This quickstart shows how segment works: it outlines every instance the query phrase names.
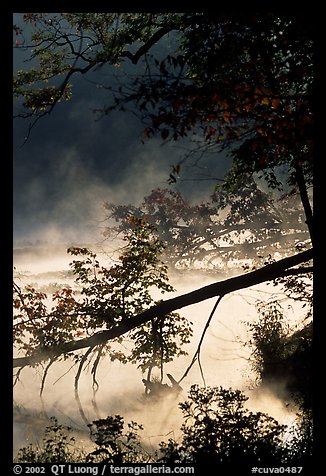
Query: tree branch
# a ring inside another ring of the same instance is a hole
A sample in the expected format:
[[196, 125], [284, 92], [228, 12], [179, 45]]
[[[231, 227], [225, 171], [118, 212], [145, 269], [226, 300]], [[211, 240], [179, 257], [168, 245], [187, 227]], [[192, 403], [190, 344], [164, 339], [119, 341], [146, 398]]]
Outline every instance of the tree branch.
[[207, 386], [206, 385], [205, 381], [200, 362], [200, 356], [201, 346], [204, 339], [204, 337], [212, 319], [216, 310], [216, 309], [220, 302], [223, 296], [219, 296], [217, 300], [214, 305], [214, 306], [206, 323], [203, 331], [196, 351], [193, 357], [191, 362], [186, 370], [182, 376], [177, 383], [180, 384], [181, 381], [187, 376], [189, 372], [198, 357], [198, 361], [203, 381], [205, 387]]
[[153, 45], [157, 43], [160, 39], [168, 33], [176, 28], [172, 26], [164, 26], [155, 32], [150, 39], [139, 48], [135, 54], [133, 54], [129, 51], [123, 51], [120, 56], [122, 57], [126, 57], [131, 60], [132, 64], [137, 64], [137, 63], [141, 57], [147, 53]]
[[[86, 348], [92, 348], [97, 345], [101, 345], [110, 340], [125, 334], [135, 328], [144, 324], [153, 318], [163, 316], [174, 311], [206, 300], [218, 296], [223, 296], [232, 292], [249, 287], [290, 274], [290, 268], [306, 262], [313, 258], [313, 248], [290, 257], [285, 258], [254, 271], [211, 284], [188, 293], [160, 302], [154, 306], [130, 319], [121, 323], [112, 329], [97, 332], [93, 336], [76, 341], [69, 342], [59, 347], [54, 346], [48, 349], [41, 349], [33, 356], [13, 358], [13, 367], [21, 367], [35, 365], [43, 361], [53, 357]], [[298, 270], [294, 268], [293, 273], [298, 275]]]
[[309, 230], [310, 235], [312, 244], [313, 244], [313, 214], [310, 203], [306, 185], [304, 176], [302, 166], [297, 163], [295, 166], [295, 175], [296, 179], [299, 189], [301, 200], [305, 213], [306, 219], [306, 223]]

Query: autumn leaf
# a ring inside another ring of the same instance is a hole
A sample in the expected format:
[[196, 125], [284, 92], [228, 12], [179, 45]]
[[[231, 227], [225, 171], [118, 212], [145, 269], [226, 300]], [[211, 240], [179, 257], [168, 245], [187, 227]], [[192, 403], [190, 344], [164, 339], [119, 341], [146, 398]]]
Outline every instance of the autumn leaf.
[[270, 103], [270, 99], [267, 97], [263, 97], [260, 102], [261, 102], [262, 105], [267, 105], [267, 107]]
[[274, 109], [278, 109], [280, 105], [281, 101], [280, 102], [280, 98], [273, 98], [271, 101], [272, 108]]

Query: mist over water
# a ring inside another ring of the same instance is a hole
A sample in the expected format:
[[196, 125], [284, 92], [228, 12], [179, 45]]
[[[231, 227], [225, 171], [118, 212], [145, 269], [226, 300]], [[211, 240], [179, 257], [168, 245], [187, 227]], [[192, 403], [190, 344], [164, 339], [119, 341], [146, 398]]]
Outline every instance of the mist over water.
[[[91, 112], [108, 101], [106, 89], [90, 88], [86, 79], [80, 78], [74, 82], [74, 99], [70, 104], [64, 102], [34, 128], [27, 142], [21, 147], [28, 132], [28, 122], [16, 120], [14, 131], [14, 262], [17, 285], [31, 284], [50, 294], [59, 285], [73, 285], [69, 263], [73, 258], [65, 252], [69, 246], [87, 246], [108, 262], [116, 244], [103, 239], [102, 231], [107, 224], [107, 213], [103, 206], [103, 202], [138, 205], [156, 187], [166, 188], [171, 167], [177, 165], [194, 146], [189, 140], [178, 140], [177, 145], [167, 141], [163, 147], [158, 137], [141, 143], [144, 125], [132, 114], [114, 112], [99, 122]], [[181, 383], [183, 390], [179, 395], [156, 402], [144, 397], [143, 373], [135, 365], [112, 362], [107, 358], [100, 362], [97, 374], [99, 386], [95, 396], [92, 387], [91, 366], [84, 368], [79, 383], [79, 396], [85, 416], [90, 421], [110, 415], [121, 414], [126, 422], [133, 420], [144, 425], [143, 440], [149, 448], [155, 449], [158, 442], [171, 436], [177, 438], [183, 421], [178, 402], [186, 400], [189, 388], [193, 384], [239, 389], [248, 395], [247, 407], [253, 412], [264, 411], [283, 423], [293, 422], [296, 408], [285, 389], [284, 382], [276, 382], [268, 388], [261, 389], [251, 365], [251, 348], [245, 345], [249, 340], [248, 324], [257, 321], [258, 315], [255, 305], [259, 299], [269, 299], [281, 290], [263, 284], [227, 295], [221, 301], [206, 333], [200, 353], [201, 371], [197, 361]], [[78, 368], [71, 360], [54, 364], [49, 370], [42, 397], [40, 391], [45, 366], [36, 369], [24, 368], [14, 388], [14, 452], [31, 442], [40, 444], [45, 426], [50, 424], [48, 417], [55, 416], [63, 424], [73, 427], [79, 440], [89, 445], [89, 432], [78, 408], [74, 393], [74, 380]], [[203, 162], [196, 155], [186, 162], [182, 162], [182, 175], [171, 190], [180, 191], [186, 199], [194, 202], [207, 201], [230, 167], [231, 161], [226, 152], [206, 152]], [[217, 300], [213, 299], [176, 311], [193, 322], [193, 336], [187, 349], [188, 354], [164, 366], [164, 383], [169, 383], [165, 375], [170, 372], [178, 381], [187, 369], [195, 353], [206, 322]], [[156, 297], [166, 299], [243, 272], [244, 270], [228, 268], [215, 274], [202, 271], [171, 273], [171, 284], [176, 288], [176, 292]], [[302, 310], [292, 302], [283, 301], [287, 321], [294, 327], [300, 325], [303, 315]], [[113, 71], [99, 68], [89, 77], [99, 84], [110, 84]], [[14, 69], [26, 69], [24, 49], [16, 48], [14, 56]], [[18, 25], [22, 21], [17, 12], [13, 22]]]
[[[255, 321], [258, 316], [255, 304], [258, 299], [267, 299], [281, 291], [271, 286], [264, 284], [226, 295], [221, 301], [205, 335], [200, 354], [202, 373], [197, 361], [181, 383], [183, 390], [177, 397], [173, 396], [156, 402], [145, 397], [142, 378], [146, 377], [135, 365], [112, 362], [107, 358], [103, 359], [98, 367], [97, 378], [100, 387], [94, 395], [90, 368], [85, 367], [79, 381], [79, 396], [85, 416], [89, 422], [110, 415], [122, 414], [125, 422], [136, 421], [145, 427], [141, 435], [146, 445], [154, 450], [158, 442], [173, 436], [177, 439], [183, 419], [177, 402], [186, 400], [188, 391], [193, 384], [240, 389], [250, 398], [246, 406], [252, 411], [264, 411], [286, 425], [293, 420], [295, 415], [295, 406], [280, 383], [272, 389], [259, 387], [250, 363], [251, 349], [245, 345], [249, 338], [247, 324]], [[71, 360], [51, 366], [41, 398], [40, 393], [42, 369], [24, 368], [14, 389], [14, 452], [31, 442], [40, 442], [42, 433], [49, 422], [46, 417], [56, 416], [60, 423], [73, 427], [85, 445], [89, 444], [87, 427], [80, 414], [74, 394], [74, 379], [78, 368]], [[74, 286], [73, 278], [69, 272], [69, 263], [73, 258], [66, 254], [66, 245], [62, 242], [57, 243], [53, 239], [52, 244], [39, 242], [36, 246], [17, 247], [14, 251], [14, 264], [16, 268], [17, 284], [35, 283], [41, 288], [50, 288], [53, 283]], [[166, 374], [171, 373], [178, 381], [187, 369], [196, 350], [206, 322], [215, 303], [215, 298], [176, 311], [193, 322], [193, 336], [187, 348], [187, 354], [164, 366], [164, 383], [169, 383]], [[216, 281], [226, 279], [229, 275], [238, 274], [239, 270], [228, 270], [227, 273], [206, 274], [202, 271], [192, 272], [186, 271], [171, 274], [170, 281], [177, 291], [156, 298], [165, 299], [188, 292]], [[300, 323], [300, 310], [292, 307], [288, 311], [288, 318], [293, 325]], [[103, 243], [97, 244], [90, 248], [105, 251]]]

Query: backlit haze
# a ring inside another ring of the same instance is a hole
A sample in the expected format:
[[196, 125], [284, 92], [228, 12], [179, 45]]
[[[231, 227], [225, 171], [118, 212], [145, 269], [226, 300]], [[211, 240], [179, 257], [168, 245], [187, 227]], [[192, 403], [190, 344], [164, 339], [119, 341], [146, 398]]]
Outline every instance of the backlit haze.
[[[143, 374], [134, 364], [125, 365], [105, 359], [100, 363], [97, 379], [100, 386], [94, 398], [90, 369], [84, 369], [79, 386], [80, 398], [86, 418], [90, 421], [110, 415], [121, 414], [127, 422], [132, 420], [144, 424], [143, 439], [153, 449], [158, 442], [172, 435], [177, 436], [182, 422], [181, 413], [177, 403], [186, 399], [188, 390], [193, 383], [204, 385], [203, 378], [206, 385], [229, 387], [243, 390], [250, 398], [246, 405], [253, 411], [265, 411], [280, 421], [289, 424], [294, 420], [296, 408], [284, 389], [284, 383], [276, 381], [273, 387], [261, 390], [250, 365], [251, 349], [244, 344], [250, 337], [247, 324], [256, 320], [258, 316], [255, 306], [257, 299], [271, 299], [279, 290], [265, 284], [230, 294], [224, 297], [217, 309], [203, 342], [200, 359], [203, 371], [203, 376], [196, 362], [181, 384], [184, 391], [177, 398], [168, 398], [163, 401], [150, 403], [144, 398]], [[46, 417], [55, 416], [62, 422], [73, 427], [84, 444], [88, 445], [87, 428], [80, 414], [74, 396], [74, 380], [78, 366], [72, 366], [72, 360], [52, 366], [48, 374], [42, 398], [39, 396], [43, 369], [24, 369], [14, 389], [14, 451], [32, 441], [38, 441], [47, 422]], [[36, 284], [40, 289], [47, 290], [59, 284], [75, 286], [69, 271], [70, 256], [66, 255], [64, 245], [49, 244], [16, 249], [14, 256], [18, 284], [29, 283]], [[183, 309], [179, 313], [193, 321], [194, 336], [187, 349], [189, 355], [177, 359], [172, 363], [165, 365], [165, 383], [169, 383], [166, 374], [171, 373], [178, 381], [186, 370], [195, 352], [206, 321], [216, 300], [212, 299]], [[201, 271], [171, 274], [171, 282], [178, 291], [162, 298], [184, 293], [234, 274], [236, 270], [230, 270], [225, 273], [206, 275]], [[284, 307], [293, 329], [301, 322], [300, 309], [286, 306], [290, 302], [284, 301]], [[108, 256], [103, 245], [95, 242], [94, 247], [104, 262], [108, 262]]]
[[[216, 182], [209, 180], [191, 180], [206, 177], [223, 178], [230, 161], [224, 154], [207, 157], [203, 168], [185, 170], [184, 180], [172, 186], [167, 183], [171, 166], [176, 164], [192, 144], [182, 143], [162, 145], [158, 138], [141, 143], [143, 124], [132, 114], [115, 113], [98, 121], [91, 110], [105, 102], [104, 92], [90, 85], [86, 80], [80, 79], [75, 85], [73, 102], [59, 106], [33, 128], [27, 142], [28, 120], [15, 119], [14, 126], [14, 267], [18, 286], [32, 282], [42, 289], [54, 283], [75, 286], [68, 268], [71, 257], [65, 251], [70, 245], [86, 246], [98, 252], [99, 257], [106, 261], [117, 244], [112, 240], [104, 239], [103, 231], [107, 225], [104, 202], [139, 204], [153, 189], [169, 187], [182, 192], [193, 203], [210, 198]], [[295, 409], [281, 383], [270, 389], [260, 390], [250, 364], [251, 349], [244, 345], [249, 337], [247, 324], [255, 321], [258, 317], [255, 305], [258, 299], [270, 299], [280, 290], [265, 284], [225, 296], [218, 307], [204, 340], [201, 352], [201, 361], [206, 385], [242, 389], [249, 397], [248, 406], [254, 411], [265, 411], [286, 424], [293, 420]], [[145, 404], [141, 370], [131, 364], [125, 365], [104, 359], [99, 368], [97, 379], [100, 385], [94, 406], [91, 374], [85, 369], [80, 381], [80, 398], [88, 421], [120, 413], [127, 422], [134, 420], [144, 425], [144, 441], [150, 446], [178, 432], [182, 422], [176, 399], [168, 399], [162, 404]], [[14, 389], [14, 451], [30, 442], [40, 441], [46, 417], [54, 416], [80, 433], [80, 438], [87, 444], [87, 429], [80, 415], [74, 396], [74, 378], [78, 369], [70, 361], [51, 366], [41, 400], [39, 395], [43, 369], [24, 369]], [[194, 334], [187, 355], [165, 366], [165, 374], [170, 373], [178, 380], [184, 373], [191, 361], [207, 319], [215, 303], [214, 299], [182, 309], [179, 313], [193, 321]], [[171, 283], [177, 291], [163, 299], [193, 290], [210, 283], [241, 273], [241, 268], [231, 269], [208, 275], [201, 271], [171, 273]], [[203, 379], [197, 362], [182, 383], [183, 391], [179, 396], [180, 401], [185, 400], [190, 386], [195, 383], [203, 385]], [[283, 301], [286, 314], [294, 329], [301, 324], [302, 313], [291, 303]], [[102, 70], [97, 72], [96, 81], [109, 81], [109, 74]], [[15, 68], [22, 68], [23, 52], [16, 51]]]

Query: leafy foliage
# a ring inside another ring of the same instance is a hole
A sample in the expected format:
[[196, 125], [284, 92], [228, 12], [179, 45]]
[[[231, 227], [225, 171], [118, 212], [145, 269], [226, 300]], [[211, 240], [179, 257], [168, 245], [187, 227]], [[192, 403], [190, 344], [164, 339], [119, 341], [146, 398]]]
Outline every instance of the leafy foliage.
[[312, 272], [302, 275], [297, 275], [277, 278], [274, 283], [276, 285], [281, 285], [284, 291], [288, 298], [300, 303], [302, 308], [305, 309], [306, 316], [305, 319], [309, 321], [312, 317], [312, 313], [313, 309], [312, 307], [313, 295], [313, 276]]
[[51, 417], [52, 422], [51, 426], [46, 427], [43, 439], [43, 445], [35, 447], [31, 444], [20, 449], [15, 457], [14, 461], [18, 463], [49, 463], [80, 462], [84, 460], [86, 453], [79, 448], [75, 443], [75, 438], [72, 436], [68, 436], [73, 430], [69, 427], [61, 425], [55, 417]]
[[[117, 464], [154, 462], [169, 465], [177, 463], [219, 467], [230, 465], [277, 464], [311, 464], [312, 450], [311, 420], [308, 414], [301, 418], [300, 423], [289, 442], [284, 441], [284, 434], [288, 427], [281, 425], [273, 418], [262, 412], [252, 413], [244, 407], [247, 398], [241, 391], [216, 387], [201, 388], [194, 384], [189, 391], [188, 400], [180, 404], [184, 419], [181, 429], [182, 437], [180, 442], [170, 439], [159, 444], [159, 449], [149, 455], [137, 432], [143, 427], [134, 422], [129, 423], [125, 429], [124, 420], [119, 414], [95, 421], [89, 425], [92, 440], [97, 446], [95, 450], [83, 455], [85, 462], [109, 462]], [[49, 447], [47, 440], [44, 448], [37, 452], [31, 447], [21, 449], [16, 458], [16, 462], [57, 462], [59, 454], [63, 456], [62, 461], [67, 461], [67, 455], [71, 456], [70, 462], [81, 460], [82, 454], [67, 453], [68, 442], [60, 434], [57, 440], [51, 438]], [[56, 433], [58, 429], [56, 425], [47, 429], [47, 434]]]
[[152, 132], [159, 130], [163, 139], [172, 136], [175, 140], [190, 133], [201, 134], [207, 143], [221, 149], [230, 148], [235, 162], [234, 171], [239, 178], [257, 172], [265, 176], [271, 188], [279, 185], [274, 171], [277, 166], [287, 163], [291, 168], [298, 164], [305, 164], [307, 176], [311, 178], [312, 144], [312, 110], [311, 105], [313, 72], [312, 25], [308, 18], [271, 14], [224, 15], [203, 13], [193, 17], [180, 38], [185, 74], [181, 79], [174, 61], [164, 61], [167, 67], [155, 80], [149, 75], [138, 81], [138, 96], [147, 96], [158, 105], [150, 115]]
[[297, 425], [294, 431], [294, 437], [289, 440], [286, 446], [286, 450], [289, 452], [289, 456], [288, 460], [293, 462], [294, 464], [298, 461], [307, 467], [311, 467], [315, 452], [314, 439], [313, 416], [311, 406], [308, 409], [307, 405], [304, 410], [300, 410], [297, 414]]
[[[153, 305], [152, 291], [169, 292], [173, 290], [167, 280], [167, 268], [159, 259], [165, 244], [174, 264], [207, 261], [218, 253], [223, 259], [255, 257], [259, 253], [272, 255], [284, 239], [284, 228], [291, 239], [302, 232], [304, 220], [295, 210], [296, 226], [290, 227], [283, 204], [277, 209], [251, 180], [254, 174], [265, 178], [270, 188], [281, 188], [277, 173], [281, 165], [287, 170], [289, 184], [298, 185], [308, 226], [311, 233], [311, 211], [306, 186], [312, 182], [312, 141], [313, 26], [309, 16], [277, 14], [218, 14], [190, 13], [26, 13], [23, 20], [34, 27], [30, 43], [25, 41], [22, 27], [14, 26], [14, 48], [31, 48], [32, 68], [28, 71], [18, 71], [14, 78], [14, 95], [22, 100], [23, 111], [19, 116], [37, 119], [51, 112], [59, 101], [71, 98], [72, 77], [79, 74], [83, 75], [105, 65], [112, 71], [129, 59], [134, 64], [141, 63], [141, 72], [111, 89], [110, 105], [99, 110], [103, 114], [136, 106], [145, 124], [144, 140], [158, 134], [163, 141], [195, 137], [210, 151], [229, 151], [234, 161], [222, 188], [217, 189], [212, 202], [195, 206], [189, 204], [177, 193], [158, 190], [146, 198], [141, 208], [108, 206], [127, 242], [118, 262], [109, 268], [102, 266], [93, 252], [84, 248], [70, 248], [69, 253], [80, 258], [71, 264], [81, 290], [79, 296], [68, 286], [52, 295], [53, 308], [48, 309], [46, 294], [30, 286], [22, 289], [14, 285], [14, 335], [18, 350], [29, 356], [53, 349], [62, 349], [63, 359], [71, 355], [63, 350], [66, 343], [131, 321], [134, 316]], [[189, 401], [182, 406], [186, 419], [183, 442], [171, 441], [161, 448], [166, 461], [226, 462], [236, 457], [257, 464], [258, 460], [274, 463], [282, 454], [280, 447], [281, 427], [267, 415], [247, 413], [243, 407], [245, 399], [240, 392], [193, 387]], [[177, 314], [167, 314], [125, 334], [132, 343], [128, 348], [121, 337], [90, 350], [96, 355], [93, 367], [94, 376], [100, 358], [107, 354], [112, 360], [136, 362], [144, 372], [162, 364], [183, 353], [191, 335], [190, 324]], [[260, 309], [264, 320], [253, 328], [259, 368], [275, 362], [288, 362], [294, 355], [290, 348], [300, 349], [301, 342], [310, 343], [310, 328], [290, 341], [278, 304]], [[122, 446], [106, 439], [106, 429], [120, 441], [122, 437], [122, 421], [117, 417], [95, 424], [103, 439], [99, 439], [104, 457], [124, 459]], [[156, 57], [155, 47], [170, 31], [176, 34], [163, 58]], [[288, 280], [287, 292], [296, 297], [305, 296], [304, 281]], [[169, 183], [175, 183], [181, 170], [181, 162], [173, 167]], [[74, 356], [83, 363], [91, 353]], [[299, 239], [305, 241], [304, 233]]]
[[281, 305], [278, 301], [264, 302], [260, 301], [257, 306], [260, 317], [257, 322], [248, 325], [253, 337], [248, 343], [254, 347], [253, 355], [254, 357], [254, 369], [261, 378], [269, 374], [269, 369], [275, 366], [279, 362], [286, 358], [289, 350], [286, 345], [286, 338], [289, 333], [289, 326], [285, 321]]
[[142, 425], [138, 425], [135, 421], [127, 424], [128, 430], [124, 434], [124, 419], [119, 415], [109, 416], [105, 419], [96, 420], [89, 425], [91, 434], [91, 438], [96, 444], [99, 447], [87, 455], [86, 462], [100, 462], [102, 461], [111, 462], [115, 464], [132, 463], [142, 462], [148, 460], [149, 456], [141, 445], [141, 441], [138, 435], [138, 431], [143, 429]]
[[[232, 146], [236, 175], [257, 172], [264, 174], [272, 188], [278, 185], [274, 169], [281, 164], [288, 164], [293, 171], [297, 166], [304, 167], [307, 179], [311, 179], [312, 141], [313, 26], [310, 16], [300, 14], [250, 13], [246, 14], [190, 13], [91, 13], [25, 14], [24, 21], [35, 27], [31, 37], [32, 50], [30, 58], [39, 65], [29, 71], [19, 71], [14, 78], [14, 94], [25, 99], [24, 105], [36, 115], [50, 111], [61, 98], [70, 96], [69, 90], [71, 77], [75, 74], [85, 74], [99, 66], [107, 65], [115, 67], [127, 59], [136, 64], [146, 56], [141, 71], [114, 91], [114, 104], [103, 109], [104, 114], [115, 108], [124, 110], [131, 103], [135, 104], [148, 125], [144, 131], [144, 137], [150, 137], [158, 131], [163, 140], [183, 138], [191, 132], [200, 133], [206, 143], [223, 149]], [[154, 47], [171, 31], [176, 32], [174, 44], [170, 42], [168, 54], [162, 59], [157, 59]], [[14, 25], [15, 47], [27, 47], [23, 40], [18, 42], [23, 30]]]
[[238, 259], [243, 260], [252, 259], [255, 265], [261, 264], [261, 258], [268, 255], [275, 256], [275, 253], [286, 253], [294, 248], [294, 243], [300, 241], [305, 247], [304, 241], [309, 238], [304, 221], [303, 214], [297, 204], [293, 195], [274, 200], [258, 188], [254, 180], [239, 183], [236, 190], [226, 190], [220, 187], [216, 189], [210, 201], [205, 203], [193, 204], [184, 199], [181, 193], [167, 189], [155, 189], [145, 198], [140, 206], [107, 204], [106, 208], [109, 212], [109, 220], [115, 220], [118, 225], [106, 227], [106, 236], [123, 232], [130, 226], [129, 217], [133, 214], [140, 217], [144, 217], [157, 228], [160, 238], [165, 244], [164, 260], [172, 267], [201, 267], [206, 269], [223, 266]]
[[[70, 356], [64, 350], [64, 344], [102, 329], [111, 329], [120, 324], [129, 322], [134, 316], [148, 308], [155, 303], [151, 294], [155, 289], [161, 293], [173, 291], [173, 287], [168, 283], [167, 268], [159, 258], [164, 246], [157, 235], [155, 227], [142, 218], [131, 217], [129, 221], [130, 227], [126, 231], [124, 239], [126, 243], [118, 262], [107, 268], [99, 263], [96, 254], [85, 248], [71, 248], [67, 251], [74, 256], [81, 256], [83, 259], [73, 260], [71, 264], [76, 281], [80, 289], [78, 298], [77, 291], [70, 288], [63, 288], [52, 295], [53, 306], [49, 311], [46, 304], [47, 295], [27, 286], [24, 291], [14, 284], [14, 304], [16, 311], [14, 318], [14, 337], [18, 350], [30, 355], [47, 350], [62, 348], [63, 359]], [[104, 346], [95, 349], [94, 353], [99, 357], [107, 355], [113, 360], [117, 359], [124, 363], [130, 362], [137, 363], [142, 370], [150, 370], [156, 366], [160, 368], [174, 357], [185, 354], [183, 346], [188, 343], [192, 332], [188, 321], [175, 312], [156, 318], [132, 331], [126, 335], [126, 341], [132, 341], [132, 348], [124, 343], [123, 338], [117, 338]], [[76, 360], [84, 358], [80, 355], [75, 355]]]
[[115, 100], [115, 108], [124, 108], [129, 101], [134, 102], [149, 125], [145, 129], [143, 137], [147, 138], [159, 132], [163, 140], [176, 140], [192, 134], [198, 137], [207, 144], [207, 148], [219, 150], [229, 149], [234, 160], [234, 166], [227, 179], [228, 186], [232, 186], [234, 175], [243, 179], [255, 172], [265, 177], [272, 188], [280, 187], [280, 183], [275, 172], [280, 165], [285, 164], [289, 167], [291, 183], [296, 182], [294, 169], [299, 166], [304, 168], [306, 178], [311, 181], [312, 143], [312, 109], [311, 105], [313, 76], [312, 25], [308, 18], [271, 14], [226, 15], [188, 14], [185, 22], [187, 26], [179, 35], [179, 50], [182, 54], [168, 54], [163, 61], [154, 61], [149, 71], [135, 79], [131, 89], [128, 85]]
[[[302, 14], [249, 13], [245, 14], [190, 13], [95, 13], [25, 14], [24, 21], [35, 25], [32, 40], [34, 48], [30, 58], [39, 61], [39, 66], [27, 72], [19, 72], [14, 79], [15, 94], [26, 99], [25, 108], [32, 108], [32, 113], [21, 114], [38, 118], [50, 111], [65, 93], [72, 75], [87, 73], [105, 65], [112, 68], [128, 59], [134, 64], [140, 63], [136, 74], [119, 78], [117, 87], [104, 85], [105, 90], [112, 93], [111, 105], [101, 109], [104, 115], [115, 109], [126, 110], [130, 104], [135, 105], [145, 123], [144, 139], [159, 133], [163, 141], [176, 140], [192, 134], [199, 138], [201, 154], [227, 149], [233, 158], [233, 164], [226, 177], [222, 189], [215, 194], [217, 201], [223, 202], [223, 192], [230, 195], [229, 200], [233, 217], [237, 220], [240, 207], [249, 220], [256, 214], [257, 229], [264, 230], [268, 242], [281, 237], [280, 222], [269, 206], [267, 221], [262, 224], [259, 201], [266, 212], [266, 198], [257, 189], [252, 178], [255, 174], [266, 179], [270, 189], [283, 187], [278, 175], [280, 166], [286, 170], [288, 183], [298, 186], [306, 217], [300, 223], [306, 222], [312, 239], [312, 212], [306, 187], [312, 182], [313, 113], [312, 108], [313, 61], [313, 25], [310, 17]], [[221, 251], [221, 243], [215, 243], [221, 235], [220, 229], [202, 226], [201, 237], [189, 225], [195, 212], [201, 219], [213, 217], [206, 204], [191, 210], [176, 194], [173, 198], [175, 207], [182, 207], [184, 218], [188, 226], [184, 230], [177, 224], [182, 240], [173, 257], [177, 261], [177, 253], [184, 260], [182, 252], [198, 261], [204, 253]], [[181, 169], [181, 162], [173, 166], [170, 183], [176, 182]], [[158, 48], [165, 36], [173, 30], [175, 34], [168, 47]], [[47, 82], [57, 80], [64, 71], [68, 68], [60, 84], [48, 86]], [[249, 249], [255, 248], [255, 239], [246, 238], [245, 243]], [[14, 25], [14, 34], [19, 36], [22, 32]], [[233, 236], [227, 236], [226, 241], [232, 244]], [[35, 105], [28, 102], [32, 94]], [[236, 234], [244, 234], [244, 230], [237, 229]], [[51, 93], [50, 88], [56, 88], [56, 92]], [[47, 98], [52, 94], [52, 104]]]
[[311, 318], [311, 309], [308, 310], [304, 322], [298, 330], [293, 330], [286, 321], [282, 307], [277, 300], [267, 302], [258, 302], [259, 320], [248, 325], [252, 336], [247, 345], [252, 346], [252, 366], [263, 384], [283, 383], [288, 391], [297, 401], [300, 406], [306, 410], [310, 411], [312, 407], [312, 335], [313, 328]]
[[[32, 110], [33, 116], [41, 116], [51, 111], [60, 99], [71, 99], [71, 85], [70, 78], [75, 74], [84, 74], [95, 67], [106, 63], [118, 67], [123, 57], [130, 57], [134, 63], [139, 60], [125, 48], [135, 43], [150, 41], [150, 46], [146, 50], [152, 45], [151, 38], [155, 33], [160, 38], [180, 24], [180, 16], [169, 14], [161, 16], [148, 13], [63, 13], [59, 14], [41, 13], [25, 13], [22, 20], [32, 28], [32, 33], [30, 39], [26, 39], [24, 29], [14, 25], [13, 29], [15, 38], [14, 47], [26, 49], [32, 48], [30, 58], [37, 67], [32, 68], [28, 71], [18, 71], [14, 78], [14, 96], [24, 98], [23, 107]], [[22, 115], [29, 117], [28, 113]], [[141, 52], [140, 57], [145, 53]]]
[[255, 413], [249, 412], [244, 408], [244, 404], [247, 399], [240, 391], [215, 387], [211, 388], [203, 388], [193, 385], [189, 393], [189, 400], [180, 405], [186, 422], [182, 425], [183, 437], [181, 444], [170, 440], [168, 444], [162, 444], [163, 460], [170, 462], [193, 463], [209, 465], [223, 464], [241, 461], [243, 463], [265, 463], [280, 460], [281, 452], [281, 435], [285, 428], [270, 416], [259, 412]]

